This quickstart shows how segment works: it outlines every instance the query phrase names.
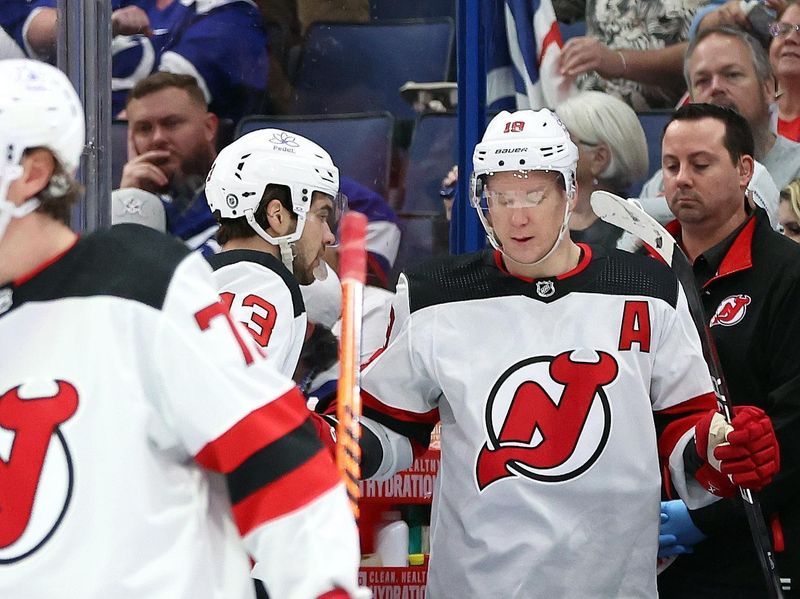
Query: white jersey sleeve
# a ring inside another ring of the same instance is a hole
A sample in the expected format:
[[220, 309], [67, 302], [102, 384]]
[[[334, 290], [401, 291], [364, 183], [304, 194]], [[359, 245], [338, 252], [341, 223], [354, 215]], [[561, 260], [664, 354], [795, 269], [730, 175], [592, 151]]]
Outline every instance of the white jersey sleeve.
[[290, 380], [278, 373], [269, 360], [264, 360], [250, 336], [234, 322], [214, 291], [210, 267], [197, 254], [187, 257], [178, 268], [168, 290], [158, 331], [153, 343], [153, 395], [161, 398], [160, 413], [189, 455], [207, 469], [225, 474], [234, 520], [256, 562], [254, 574], [263, 579], [272, 597], [314, 597], [338, 587], [355, 594], [359, 553], [355, 527], [342, 486], [328, 452], [322, 448], [309, 421], [303, 397]]
[[712, 380], [703, 356], [700, 340], [694, 326], [684, 290], [679, 286], [676, 308], [664, 318], [658, 347], [655, 353], [651, 383], [651, 399], [659, 436], [659, 452], [668, 466], [671, 484], [692, 510], [720, 499], [704, 489], [692, 474], [686, 472], [684, 468], [684, 452], [689, 444], [694, 444], [694, 426], [701, 415], [708, 411], [716, 408], [716, 397], [713, 391]]

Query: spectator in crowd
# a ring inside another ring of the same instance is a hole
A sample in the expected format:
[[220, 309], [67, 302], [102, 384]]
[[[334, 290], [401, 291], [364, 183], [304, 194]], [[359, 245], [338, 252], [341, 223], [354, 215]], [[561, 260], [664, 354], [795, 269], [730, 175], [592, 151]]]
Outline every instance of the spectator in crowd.
[[609, 248], [614, 248], [622, 233], [620, 229], [601, 220], [591, 211], [590, 198], [593, 191], [604, 190], [626, 197], [632, 184], [643, 179], [647, 173], [648, 165], [647, 143], [643, 129], [633, 109], [617, 98], [602, 92], [588, 91], [582, 92], [559, 105], [555, 111], [569, 132], [579, 151], [579, 156], [576, 174], [577, 189], [575, 203], [569, 224], [571, 238], [576, 242], [593, 243]]
[[[213, 237], [218, 225], [208, 209], [204, 191], [205, 178], [216, 156], [215, 140], [219, 118], [208, 110], [204, 96], [195, 79], [188, 75], [160, 72], [143, 79], [131, 91], [127, 104], [128, 120], [128, 160], [123, 169], [120, 189], [112, 192], [113, 216], [133, 212], [135, 217], [141, 215], [142, 207], [149, 199], [158, 211], [158, 203], [163, 207], [167, 232], [181, 239], [193, 250], [199, 249], [208, 255], [219, 249]], [[141, 190], [131, 196], [129, 189]]]
[[[561, 52], [561, 73], [568, 77], [577, 77], [578, 89], [604, 91], [620, 98], [637, 111], [642, 110], [673, 107], [686, 89], [680, 75], [689, 27], [695, 10], [703, 4], [703, 0], [689, 0], [678, 3], [668, 3], [652, 0], [602, 2], [595, 0], [585, 0], [586, 36], [574, 37], [566, 42]], [[570, 2], [573, 14], [575, 2]], [[556, 4], [556, 15], [561, 8]]]
[[0, 528], [3, 561], [0, 596], [45, 599], [65, 593], [84, 599], [163, 597], [210, 599], [253, 597], [251, 574], [263, 580], [274, 597], [344, 599], [363, 595], [357, 586], [358, 549], [356, 530], [341, 480], [314, 431], [300, 392], [265, 359], [220, 303], [207, 263], [172, 239], [144, 227], [127, 224], [80, 237], [67, 225], [79, 188], [73, 177], [84, 143], [84, 117], [79, 101], [67, 78], [53, 67], [33, 60], [0, 60], [0, 125], [5, 149], [0, 166], [0, 339], [4, 351], [0, 376], [0, 443], [3, 447]]
[[794, 241], [800, 243], [800, 180], [793, 181], [780, 192], [779, 214], [781, 227], [785, 236]]
[[[773, 180], [764, 186], [765, 191], [759, 191], [766, 176], [755, 173], [759, 180], [751, 183], [754, 200], [767, 210], [772, 226], [777, 229], [777, 214], [778, 190], [800, 175], [800, 145], [774, 133], [770, 126], [770, 108], [774, 95], [774, 82], [768, 54], [756, 39], [741, 30], [729, 27], [721, 27], [702, 30], [690, 44], [687, 52], [684, 70], [692, 102], [706, 102], [736, 109], [748, 121], [755, 140], [755, 160], [762, 164]], [[650, 214], [664, 213], [665, 204], [662, 171], [658, 171], [644, 186], [641, 193], [641, 201]]]
[[785, 10], [778, 20], [770, 26], [772, 40], [769, 50], [770, 60], [778, 85], [777, 101], [778, 115], [778, 121], [777, 130], [780, 135], [795, 141], [800, 141], [800, 34], [795, 25], [800, 24], [800, 5], [792, 3]]
[[[266, 35], [258, 9], [251, 0], [112, 0], [112, 112], [114, 116], [123, 115], [128, 93], [140, 80], [158, 70], [191, 75], [196, 79], [212, 111], [221, 118], [236, 122], [244, 115], [259, 111], [265, 99], [268, 68]], [[3, 8], [0, 24], [13, 36], [17, 43], [29, 56], [52, 61], [55, 57], [56, 23], [56, 0], [7, 0], [11, 5], [9, 10]]]
[[[693, 264], [695, 278], [728, 385], [732, 405], [751, 403], [766, 411], [774, 425], [781, 447], [781, 472], [760, 494], [762, 509], [771, 530], [780, 576], [790, 580], [795, 596], [800, 578], [800, 510], [795, 493], [800, 483], [800, 404], [800, 345], [797, 341], [800, 331], [800, 248], [772, 229], [762, 209], [752, 209], [744, 194], [752, 171], [755, 146], [747, 121], [734, 110], [709, 104], [690, 104], [678, 110], [665, 130], [662, 144], [665, 192], [676, 221], [669, 227]], [[695, 546], [693, 553], [681, 556], [657, 578], [661, 598], [748, 599], [768, 596], [740, 498], [730, 497], [708, 506], [691, 508], [678, 535], [678, 544]], [[685, 504], [677, 498], [666, 507], [675, 516], [678, 509], [687, 515]]]
[[[433, 261], [400, 276], [386, 345], [362, 371], [364, 454], [378, 456], [379, 468], [362, 475], [384, 477], [411, 465], [413, 451], [426, 449], [435, 422], [442, 421], [441, 466], [435, 492], [427, 595], [449, 598], [455, 589], [469, 597], [652, 597], [656, 595], [657, 510], [660, 482], [659, 454], [669, 464], [670, 478], [693, 508], [714, 502], [710, 489], [733, 494], [727, 452], [741, 450], [747, 461], [756, 447], [740, 435], [727, 435], [734, 447], [715, 447], [705, 423], [720, 422], [712, 386], [685, 298], [673, 273], [655, 260], [597, 246], [577, 245], [570, 240], [567, 224], [574, 195], [578, 151], [561, 122], [550, 111], [498, 113], [475, 149], [471, 199], [494, 249]], [[733, 477], [759, 487], [778, 466], [768, 419], [753, 409], [753, 425], [766, 427], [763, 441], [772, 447], [769, 467]], [[734, 429], [749, 429], [745, 413], [733, 421]], [[712, 453], [722, 460], [721, 472], [705, 462]]]
[[53, 63], [56, 57], [56, 16], [52, 0], [5, 0], [3, 8], [0, 12], [0, 27], [4, 33], [2, 46], [0, 46], [0, 58], [20, 58], [25, 56]]
[[782, 13], [790, 2], [786, 0], [758, 0], [754, 2], [738, 0], [710, 0], [696, 12], [689, 31], [690, 40], [694, 38], [697, 33], [703, 29], [726, 26], [740, 28], [754, 36], [765, 46], [769, 46], [769, 23], [776, 16]]

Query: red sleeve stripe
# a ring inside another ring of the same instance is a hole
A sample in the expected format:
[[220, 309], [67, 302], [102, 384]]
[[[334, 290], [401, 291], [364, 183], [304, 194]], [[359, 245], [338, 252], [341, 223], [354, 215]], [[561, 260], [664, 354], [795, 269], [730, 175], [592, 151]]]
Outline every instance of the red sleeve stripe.
[[248, 414], [219, 437], [202, 448], [195, 458], [197, 462], [207, 469], [223, 473], [230, 473], [257, 451], [283, 437], [303, 423], [308, 417], [308, 411], [305, 405], [305, 401], [299, 389], [294, 387], [290, 391], [266, 405]]
[[701, 417], [709, 411], [717, 409], [716, 395], [711, 392], [655, 413], [658, 438], [659, 455], [663, 458], [669, 457], [680, 439], [687, 431], [694, 427]]
[[233, 505], [233, 515], [241, 536], [245, 535], [260, 525], [299, 509], [336, 486], [340, 481], [327, 450], [322, 449], [312, 458], [297, 468]]

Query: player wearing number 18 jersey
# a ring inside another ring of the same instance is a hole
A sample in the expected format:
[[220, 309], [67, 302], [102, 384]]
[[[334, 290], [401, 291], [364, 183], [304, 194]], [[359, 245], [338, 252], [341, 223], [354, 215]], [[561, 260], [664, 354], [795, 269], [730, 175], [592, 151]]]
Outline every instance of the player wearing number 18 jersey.
[[339, 174], [327, 152], [316, 144], [298, 135], [275, 129], [264, 129], [247, 134], [223, 149], [215, 160], [206, 181], [206, 196], [211, 210], [221, 224], [216, 237], [223, 251], [209, 258], [222, 299], [229, 306], [234, 317], [246, 324], [258, 343], [286, 376], [294, 375], [306, 333], [307, 320], [299, 284], [307, 285], [328, 274], [322, 259], [325, 248], [335, 242], [335, 230], [346, 200], [339, 193]]
[[50, 65], [26, 60], [0, 61], [0, 144], [5, 149], [0, 168], [0, 597], [43, 599], [65, 596], [95, 599], [253, 598], [252, 575], [262, 580], [275, 598], [357, 597], [358, 538], [343, 489], [329, 455], [318, 442], [300, 391], [263, 358], [248, 334], [235, 323], [218, 297], [207, 262], [174, 240], [139, 225], [123, 225], [79, 238], [67, 225], [76, 190], [73, 175], [83, 148], [84, 120], [79, 100], [65, 76]]
[[[426, 446], [433, 425], [441, 419], [441, 465], [434, 493], [428, 587], [429, 599], [462, 598], [656, 598], [656, 562], [662, 470], [684, 501], [700, 507], [735, 489], [725, 474], [748, 469], [736, 460], [754, 453], [754, 446], [731, 435], [728, 439], [739, 454], [733, 458], [718, 447], [725, 430], [684, 295], [673, 273], [653, 259], [571, 242], [567, 223], [574, 200], [577, 150], [557, 116], [544, 109], [496, 115], [475, 151], [471, 198], [494, 250], [436, 261], [400, 277], [387, 344], [362, 371], [365, 429], [363, 449], [378, 466], [365, 475], [384, 476], [409, 465], [413, 449]], [[764, 485], [777, 469], [774, 461], [760, 473], [752, 482]], [[762, 440], [775, 459], [774, 436], [767, 422]]]

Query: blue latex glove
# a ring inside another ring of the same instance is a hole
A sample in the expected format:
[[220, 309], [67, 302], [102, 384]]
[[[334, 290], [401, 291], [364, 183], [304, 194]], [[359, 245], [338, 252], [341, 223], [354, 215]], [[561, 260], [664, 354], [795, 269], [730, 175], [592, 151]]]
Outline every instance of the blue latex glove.
[[695, 526], [690, 516], [688, 509], [682, 500], [661, 501], [658, 557], [668, 557], [681, 554], [692, 553], [695, 544], [705, 539], [706, 535]]

